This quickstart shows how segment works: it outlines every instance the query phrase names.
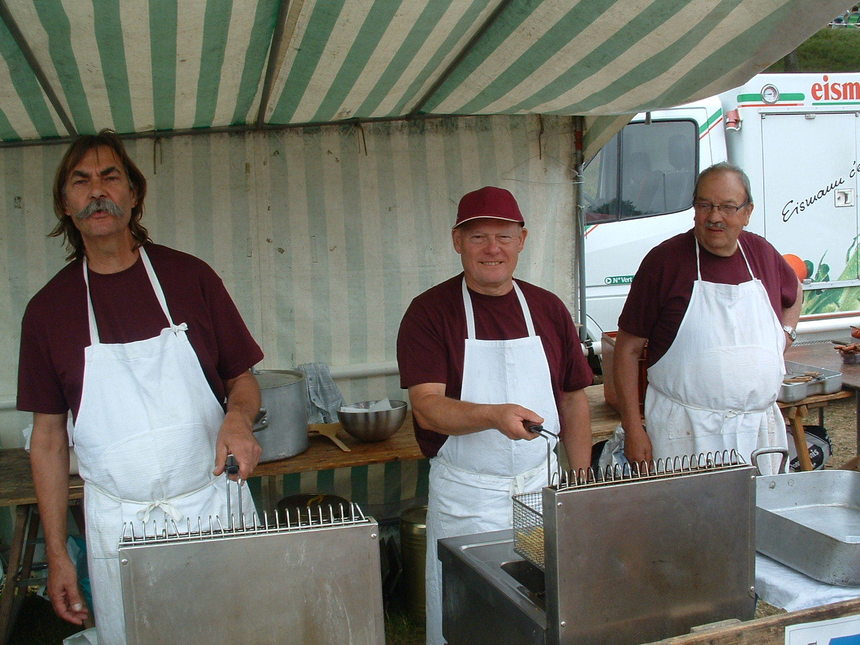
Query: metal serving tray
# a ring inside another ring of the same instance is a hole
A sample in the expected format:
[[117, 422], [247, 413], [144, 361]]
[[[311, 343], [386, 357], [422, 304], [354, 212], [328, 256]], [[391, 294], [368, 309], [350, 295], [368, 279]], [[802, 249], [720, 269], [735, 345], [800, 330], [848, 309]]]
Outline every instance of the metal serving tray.
[[786, 372], [785, 379], [789, 378], [793, 375], [803, 375], [810, 372], [815, 372], [821, 375], [810, 381], [801, 383], [783, 383], [780, 389], [777, 400], [786, 403], [792, 403], [803, 399], [809, 396], [827, 394], [838, 392], [842, 386], [842, 373], [835, 371], [807, 365], [785, 361]]
[[846, 586], [860, 585], [860, 472], [843, 470], [823, 470], [758, 477], [756, 483], [756, 550], [812, 578], [830, 584]]

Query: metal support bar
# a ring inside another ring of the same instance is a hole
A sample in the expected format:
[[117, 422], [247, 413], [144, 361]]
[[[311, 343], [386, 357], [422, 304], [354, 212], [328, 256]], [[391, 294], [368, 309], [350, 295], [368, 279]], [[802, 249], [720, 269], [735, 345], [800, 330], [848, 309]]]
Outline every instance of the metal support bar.
[[2, 19], [37, 79], [42, 89], [70, 136], [75, 137], [77, 133], [76, 129], [46, 76], [39, 63], [20, 30], [14, 18], [8, 8], [6, 0], [0, 0], [0, 19]]

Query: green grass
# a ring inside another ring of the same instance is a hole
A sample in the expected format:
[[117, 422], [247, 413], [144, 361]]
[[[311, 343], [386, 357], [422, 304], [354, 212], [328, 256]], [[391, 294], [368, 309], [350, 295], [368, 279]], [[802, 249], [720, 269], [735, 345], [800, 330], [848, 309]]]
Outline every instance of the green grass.
[[860, 28], [854, 27], [845, 27], [841, 28], [826, 28], [819, 31], [799, 46], [795, 51], [796, 57], [795, 68], [792, 67], [791, 57], [787, 56], [772, 65], [764, 71], [777, 73], [788, 72], [805, 72], [809, 73], [820, 72], [860, 72]]

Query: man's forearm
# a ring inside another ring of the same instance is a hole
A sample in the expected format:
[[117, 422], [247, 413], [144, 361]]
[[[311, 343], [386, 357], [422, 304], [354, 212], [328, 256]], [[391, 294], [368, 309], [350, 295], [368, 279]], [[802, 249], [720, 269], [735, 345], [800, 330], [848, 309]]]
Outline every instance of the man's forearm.
[[567, 457], [569, 468], [576, 471], [589, 469], [591, 462], [592, 432], [590, 422], [590, 409], [584, 390], [562, 393], [559, 411], [561, 426], [561, 439]]
[[255, 377], [250, 372], [246, 372], [227, 382], [227, 402], [226, 407], [228, 413], [238, 413], [252, 423], [259, 411], [261, 404], [260, 389]]
[[646, 340], [619, 331], [616, 344], [613, 369], [613, 377], [616, 390], [619, 411], [625, 431], [631, 431], [635, 432], [642, 429], [640, 408], [639, 377], [639, 359]]
[[67, 524], [69, 479], [69, 455], [68, 440], [65, 430], [65, 415], [62, 415], [62, 426], [58, 427], [60, 420], [53, 417], [58, 415], [35, 415], [33, 433], [31, 439], [30, 458], [42, 527], [44, 533], [46, 553], [50, 562], [53, 558], [66, 556]]
[[420, 426], [425, 429], [448, 435], [461, 435], [488, 430], [497, 430], [510, 439], [533, 439], [536, 435], [526, 429], [527, 425], [543, 423], [543, 419], [533, 411], [516, 404], [482, 404], [462, 401], [445, 396], [445, 384], [428, 383], [409, 387], [409, 393], [413, 413]]

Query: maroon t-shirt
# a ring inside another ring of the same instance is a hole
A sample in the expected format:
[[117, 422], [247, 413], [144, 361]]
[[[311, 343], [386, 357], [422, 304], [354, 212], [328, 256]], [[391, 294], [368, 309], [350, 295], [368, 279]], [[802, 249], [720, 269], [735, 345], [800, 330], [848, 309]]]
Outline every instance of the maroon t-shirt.
[[[70, 409], [76, 415], [80, 404], [84, 367], [84, 349], [90, 344], [85, 287], [80, 259], [68, 264], [30, 300], [23, 319], [19, 361], [17, 407], [21, 410], [60, 415]], [[188, 254], [150, 243], [145, 248], [164, 292], [169, 310], [176, 324], [187, 323], [189, 340], [201, 364], [205, 376], [218, 400], [225, 399], [225, 380], [238, 376], [261, 360], [264, 355], [250, 334], [220, 278], [205, 262]], [[101, 343], [127, 343], [157, 336], [168, 323], [147, 277], [142, 259], [128, 269], [114, 274], [89, 273], [90, 287]]]
[[[413, 300], [402, 319], [397, 342], [397, 352], [401, 385], [404, 389], [423, 383], [445, 383], [447, 397], [459, 399], [462, 385], [466, 330], [466, 322], [462, 296], [462, 273], [428, 290]], [[541, 339], [547, 358], [554, 396], [558, 405], [562, 392], [576, 391], [592, 384], [593, 375], [582, 352], [579, 338], [569, 312], [560, 299], [550, 292], [517, 279], [529, 307], [536, 333]], [[489, 296], [470, 291], [475, 316], [476, 336], [482, 340], [507, 340], [527, 336], [525, 320], [516, 293], [512, 290], [504, 296]], [[415, 421], [415, 435], [423, 453], [429, 457], [434, 457], [448, 436], [421, 428]]]
[[[694, 233], [692, 229], [665, 241], [650, 251], [643, 260], [633, 280], [630, 291], [619, 319], [619, 328], [633, 335], [648, 339], [647, 364], [651, 366], [664, 355], [673, 342], [688, 307], [697, 275]], [[762, 281], [777, 317], [781, 320], [782, 310], [795, 304], [798, 283], [795, 273], [775, 248], [761, 236], [742, 230], [739, 240], [755, 277]], [[727, 284], [738, 284], [752, 279], [739, 249], [730, 257], [717, 256], [700, 247], [700, 262], [703, 281]]]

